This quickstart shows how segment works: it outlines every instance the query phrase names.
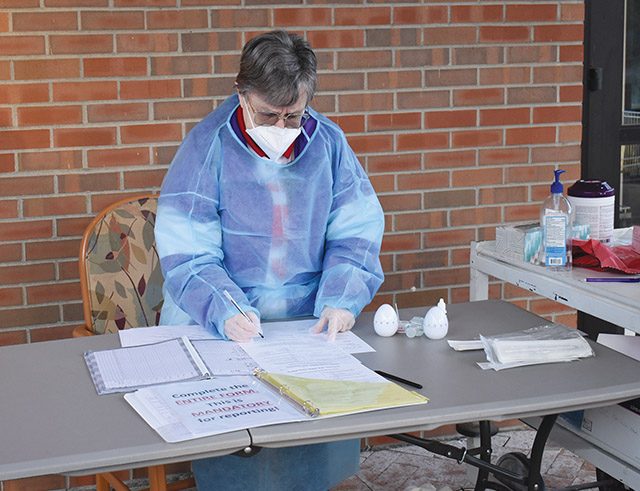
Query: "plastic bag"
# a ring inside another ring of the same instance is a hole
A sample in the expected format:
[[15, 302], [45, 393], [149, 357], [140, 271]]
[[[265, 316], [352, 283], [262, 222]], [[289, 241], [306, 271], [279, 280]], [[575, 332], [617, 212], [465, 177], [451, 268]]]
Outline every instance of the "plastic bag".
[[478, 363], [481, 368], [499, 370], [528, 365], [550, 363], [571, 361], [596, 355], [591, 347], [578, 330], [559, 323], [553, 323], [516, 332], [487, 337], [480, 335], [484, 350], [487, 358], [487, 362]]

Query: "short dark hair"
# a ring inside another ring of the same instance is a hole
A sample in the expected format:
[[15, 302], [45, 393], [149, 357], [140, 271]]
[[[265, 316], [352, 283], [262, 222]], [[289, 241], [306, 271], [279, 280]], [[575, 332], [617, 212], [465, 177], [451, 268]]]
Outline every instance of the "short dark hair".
[[262, 34], [249, 40], [243, 48], [240, 63], [240, 68], [236, 80], [236, 88], [242, 94], [254, 91], [269, 104], [280, 107], [290, 106], [296, 103], [303, 91], [306, 95], [308, 104], [313, 98], [317, 88], [316, 57], [309, 43], [299, 35], [279, 30]]

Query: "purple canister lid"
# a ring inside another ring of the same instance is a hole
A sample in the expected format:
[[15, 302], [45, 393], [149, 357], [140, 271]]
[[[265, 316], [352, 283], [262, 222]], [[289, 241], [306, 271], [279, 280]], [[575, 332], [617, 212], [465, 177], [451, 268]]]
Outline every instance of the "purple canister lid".
[[615, 191], [606, 181], [596, 180], [578, 180], [573, 185], [568, 188], [567, 193], [569, 196], [578, 197], [584, 197], [588, 198], [593, 197], [605, 197], [614, 196]]

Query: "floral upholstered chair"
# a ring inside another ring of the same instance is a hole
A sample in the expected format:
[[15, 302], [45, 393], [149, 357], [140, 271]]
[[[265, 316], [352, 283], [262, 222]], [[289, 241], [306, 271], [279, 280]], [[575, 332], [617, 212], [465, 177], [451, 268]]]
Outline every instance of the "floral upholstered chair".
[[82, 328], [90, 334], [102, 334], [135, 327], [157, 326], [163, 302], [162, 292], [163, 278], [155, 243], [154, 230], [158, 195], [144, 195], [118, 202], [101, 212], [86, 229], [81, 245], [79, 263], [83, 298], [85, 325], [76, 330], [76, 335], [82, 335]]
[[[164, 281], [156, 248], [154, 230], [158, 199], [158, 195], [143, 195], [117, 202], [97, 215], [85, 231], [80, 247], [79, 264], [85, 323], [74, 330], [74, 337], [111, 333], [124, 329], [157, 325], [163, 303], [162, 288]], [[151, 489], [179, 490], [194, 487], [196, 483], [192, 477], [167, 484], [165, 465], [148, 466], [149, 483]], [[96, 491], [107, 491], [112, 488], [119, 490], [129, 489], [115, 474], [108, 472], [96, 475]]]

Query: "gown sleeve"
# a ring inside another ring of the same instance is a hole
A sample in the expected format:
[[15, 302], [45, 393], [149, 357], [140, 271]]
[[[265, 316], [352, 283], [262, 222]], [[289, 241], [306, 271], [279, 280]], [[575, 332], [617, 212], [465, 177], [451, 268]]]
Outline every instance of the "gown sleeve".
[[319, 317], [324, 307], [343, 308], [350, 311], [357, 317], [362, 310], [373, 298], [384, 279], [379, 257], [384, 229], [384, 214], [370, 181], [343, 135], [336, 146], [334, 164], [333, 200], [327, 226], [323, 269], [315, 304], [314, 315]]
[[171, 298], [173, 302], [195, 322], [211, 332], [227, 339], [224, 333], [224, 321], [238, 313], [222, 293], [226, 289], [246, 312], [252, 311], [260, 315], [249, 303], [241, 289], [230, 278], [223, 264], [222, 235], [219, 212], [219, 191], [220, 147], [217, 136], [203, 131], [191, 131], [181, 145], [163, 182], [159, 201], [155, 232], [158, 251], [165, 280], [164, 290]]

